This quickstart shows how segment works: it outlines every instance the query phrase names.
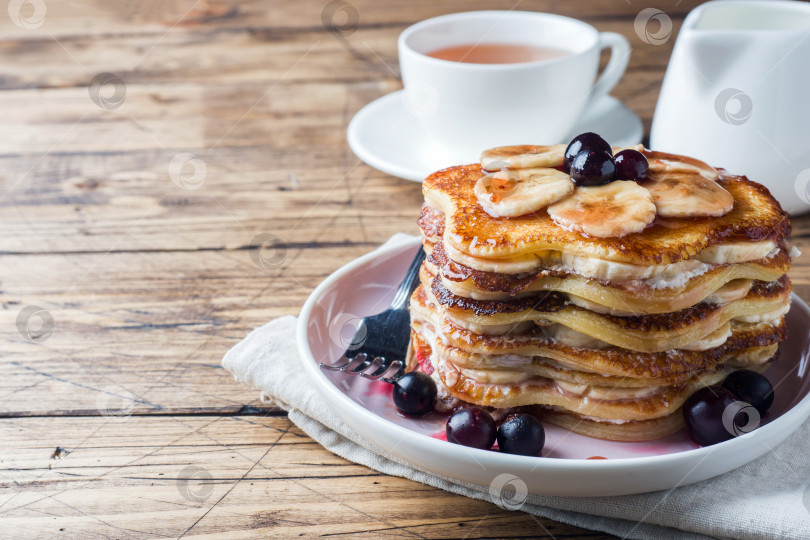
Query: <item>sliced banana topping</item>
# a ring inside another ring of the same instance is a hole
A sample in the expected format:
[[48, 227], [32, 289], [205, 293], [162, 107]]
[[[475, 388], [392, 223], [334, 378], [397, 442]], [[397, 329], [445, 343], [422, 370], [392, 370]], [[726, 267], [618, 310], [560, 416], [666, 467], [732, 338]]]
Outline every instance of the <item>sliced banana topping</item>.
[[736, 279], [727, 283], [706, 297], [702, 302], [710, 304], [724, 304], [741, 299], [747, 296], [753, 284], [753, 280], [747, 279]]
[[696, 258], [707, 263], [720, 264], [733, 264], [766, 258], [773, 253], [775, 255], [778, 250], [777, 246], [773, 240], [763, 240], [761, 241], [739, 241], [713, 245], [704, 249], [698, 254]]
[[691, 351], [704, 351], [718, 347], [725, 343], [728, 338], [731, 334], [731, 326], [730, 322], [726, 322], [726, 323], [702, 338], [681, 347], [681, 349]]
[[562, 165], [566, 145], [559, 144], [547, 146], [523, 145], [498, 147], [486, 150], [481, 154], [481, 165], [484, 170], [495, 171], [507, 168], [514, 169], [544, 167], [557, 167]]
[[[644, 230], [657, 215], [666, 218], [719, 217], [729, 212], [734, 206], [733, 196], [715, 181], [719, 178], [718, 171], [702, 161], [686, 156], [644, 149], [641, 144], [624, 148], [613, 147], [614, 154], [629, 149], [640, 151], [648, 160], [647, 180], [640, 186], [619, 179], [600, 186], [575, 185], [568, 175], [557, 170], [563, 163], [566, 145], [558, 144], [546, 146], [520, 145], [499, 147], [486, 150], [481, 154], [481, 167], [488, 173], [475, 184], [475, 195], [482, 208], [493, 217], [514, 217], [535, 212], [545, 207], [557, 225], [569, 230], [600, 238], [619, 237]], [[724, 260], [719, 264], [734, 263], [742, 250], [757, 254], [768, 246], [763, 244], [711, 249], [698, 258], [706, 262], [710, 260]], [[577, 171], [578, 184], [587, 184], [590, 177], [581, 178]], [[773, 256], [770, 249], [757, 258]], [[753, 255], [742, 255], [747, 259]]]
[[673, 218], [721, 216], [727, 213], [732, 209], [734, 201], [731, 194], [714, 181], [706, 178], [695, 172], [668, 172], [667, 174], [650, 176], [651, 182], [645, 184], [655, 202], [659, 216]]
[[709, 265], [697, 260], [687, 260], [665, 265], [640, 265], [607, 261], [599, 258], [585, 257], [563, 251], [561, 261], [564, 266], [572, 269], [580, 275], [612, 281], [618, 281], [632, 279], [674, 281], [681, 275], [694, 273], [701, 274], [709, 270]]
[[561, 380], [555, 380], [558, 389], [567, 393], [598, 400], [605, 400], [609, 401], [623, 399], [640, 399], [654, 394], [662, 390], [661, 388], [653, 386], [638, 388], [632, 388], [610, 387], [595, 386], [579, 383], [573, 383]]
[[514, 217], [538, 211], [570, 194], [574, 189], [574, 184], [567, 174], [551, 168], [530, 168], [515, 170], [502, 170], [481, 177], [474, 186], [474, 192], [481, 207], [492, 217]]
[[459, 371], [465, 376], [483, 384], [517, 384], [527, 381], [533, 377], [531, 373], [522, 372], [518, 370], [498, 369], [479, 369], [463, 368], [456, 366]]
[[571, 303], [579, 307], [598, 313], [622, 317], [639, 316], [646, 315], [643, 313], [621, 310], [602, 305], [597, 303], [575, 295], [569, 294], [568, 299]]
[[734, 320], [747, 323], [759, 323], [766, 322], [770, 323], [774, 322], [787, 313], [790, 309], [790, 302], [788, 301], [782, 306], [772, 311], [767, 313], [743, 316], [736, 317]]
[[568, 327], [561, 324], [553, 324], [543, 329], [543, 333], [547, 336], [564, 345], [572, 347], [592, 349], [602, 349], [611, 346], [608, 343]]
[[639, 152], [643, 152], [645, 150], [643, 144], [639, 144], [623, 147], [618, 147], [614, 146], [612, 147], [614, 156], [621, 151], [626, 150], [635, 150]]
[[697, 173], [709, 180], [717, 180], [719, 175], [716, 169], [701, 161], [690, 157], [662, 152], [645, 150], [643, 152], [647, 158], [649, 163], [649, 173], [653, 174], [672, 173]]
[[577, 188], [571, 196], [548, 207], [548, 213], [557, 225], [571, 231], [581, 232], [587, 235], [601, 238], [618, 237], [642, 231], [656, 218], [656, 207], [648, 190], [631, 181], [614, 181], [604, 185]]
[[[591, 278], [614, 281], [657, 278], [671, 279], [679, 275], [707, 269], [707, 265], [720, 263], [723, 259], [716, 259], [705, 249], [693, 259], [665, 265], [639, 265], [606, 260], [595, 255], [583, 256], [561, 251], [547, 251], [507, 258], [500, 260], [473, 256], [458, 250], [448, 243], [444, 243], [444, 248], [450, 259], [476, 270], [508, 274], [516, 274], [533, 271], [558, 264], [568, 267], [576, 273]], [[736, 264], [762, 259], [758, 252], [749, 251], [746, 247], [735, 242], [727, 248], [731, 251], [725, 255], [726, 260], [734, 260]], [[715, 254], [725, 253], [727, 249], [715, 249]], [[718, 248], [727, 244], [717, 244]]]

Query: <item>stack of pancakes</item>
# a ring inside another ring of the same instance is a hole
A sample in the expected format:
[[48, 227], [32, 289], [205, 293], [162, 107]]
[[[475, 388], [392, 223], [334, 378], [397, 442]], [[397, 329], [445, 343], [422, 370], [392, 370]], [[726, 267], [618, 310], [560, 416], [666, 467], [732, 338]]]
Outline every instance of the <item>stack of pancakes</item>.
[[776, 356], [779, 342], [785, 339], [785, 316], [790, 306], [790, 282], [786, 274], [791, 264], [789, 217], [763, 186], [721, 170], [716, 182], [734, 197], [733, 209], [719, 217], [676, 219], [658, 217], [644, 231], [616, 238], [596, 238], [558, 226], [544, 210], [517, 217], [493, 217], [481, 207], [472, 188], [486, 172], [477, 164], [450, 168], [431, 175], [424, 182], [425, 203], [419, 221], [427, 257], [421, 269], [421, 284], [411, 298], [412, 335], [410, 357], [438, 383], [442, 407], [449, 409], [468, 403], [492, 408], [494, 413], [526, 408], [547, 421], [586, 435], [615, 440], [648, 440], [672, 434], [684, 426], [680, 409], [685, 400], [700, 387], [721, 383], [732, 370], [744, 368], [763, 371]]

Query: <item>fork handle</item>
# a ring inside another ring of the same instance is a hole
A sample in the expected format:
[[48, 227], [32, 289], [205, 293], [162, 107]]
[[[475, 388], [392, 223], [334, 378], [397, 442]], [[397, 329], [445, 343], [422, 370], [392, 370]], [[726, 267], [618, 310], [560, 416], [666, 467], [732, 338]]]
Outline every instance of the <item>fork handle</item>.
[[419, 250], [411, 263], [405, 276], [391, 304], [391, 309], [400, 309], [405, 307], [413, 291], [419, 282], [419, 270], [425, 257], [424, 249], [420, 246]]

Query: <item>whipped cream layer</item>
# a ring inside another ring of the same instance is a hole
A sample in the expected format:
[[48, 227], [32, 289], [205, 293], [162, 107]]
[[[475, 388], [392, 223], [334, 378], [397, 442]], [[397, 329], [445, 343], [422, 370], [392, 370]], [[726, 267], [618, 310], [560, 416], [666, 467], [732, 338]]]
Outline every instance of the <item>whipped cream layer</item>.
[[[631, 400], [648, 398], [666, 390], [668, 386], [624, 387], [614, 387], [577, 383], [551, 378], [538, 376], [516, 370], [500, 369], [475, 369], [465, 368], [454, 365], [452, 370], [441, 370], [451, 375], [457, 373], [478, 383], [495, 386], [507, 391], [510, 386], [531, 384], [536, 385], [551, 385], [555, 391], [560, 394], [599, 401]], [[436, 343], [440, 338], [430, 323], [420, 321], [419, 334], [430, 346], [431, 352], [429, 360], [433, 369], [431, 376], [436, 382], [446, 389], [444, 383], [438, 375], [441, 367], [446, 361], [437, 352], [439, 348]], [[449, 380], [450, 386], [454, 385], [456, 381]], [[526, 359], [531, 362], [531, 357]]]
[[[516, 275], [546, 270], [570, 273], [603, 282], [634, 283], [654, 289], [676, 289], [685, 287], [691, 279], [700, 276], [719, 266], [761, 261], [766, 263], [782, 252], [780, 247], [774, 239], [746, 240], [735, 239], [708, 246], [691, 258], [673, 263], [644, 265], [620, 262], [597, 256], [579, 255], [559, 250], [546, 250], [524, 255], [499, 258], [489, 258], [472, 255], [455, 247], [452, 239], [443, 238], [440, 223], [445, 219], [443, 213], [427, 202], [425, 208], [424, 221], [420, 221], [424, 240], [431, 244], [441, 243], [449, 260], [476, 271], [508, 275]], [[476, 237], [470, 247], [494, 242]], [[791, 246], [787, 254], [793, 258], [797, 251]]]
[[520, 274], [545, 269], [561, 270], [604, 281], [644, 280], [654, 288], [682, 286], [688, 279], [702, 274], [710, 270], [713, 266], [723, 264], [735, 264], [773, 258], [781, 250], [772, 239], [748, 242], [738, 241], [714, 245], [704, 250], [691, 259], [670, 264], [658, 265], [639, 265], [616, 262], [594, 257], [579, 256], [557, 251], [548, 251], [541, 253], [505, 259], [489, 259], [473, 256], [458, 250], [447, 242], [443, 244], [448, 257], [453, 261], [475, 270], [505, 274]]
[[[566, 346], [579, 348], [599, 350], [616, 345], [557, 322], [527, 320], [500, 324], [480, 324], [474, 320], [457, 317], [449, 310], [445, 310], [431, 291], [425, 289], [426, 302], [430, 308], [443, 313], [445, 317], [455, 325], [478, 335], [498, 335], [521, 334], [531, 329], [541, 337], [553, 340]], [[717, 328], [709, 328], [700, 336], [675, 348], [693, 351], [703, 351], [715, 348], [724, 344], [731, 334], [731, 322], [764, 323], [777, 326], [781, 323], [782, 317], [790, 310], [790, 298], [789, 294], [774, 307], [772, 303], [769, 309], [760, 313], [745, 313], [723, 319]], [[744, 301], [745, 295], [736, 301]], [[728, 307], [731, 303], [723, 304]]]
[[608, 422], [621, 423], [626, 421], [645, 420], [666, 416], [676, 411], [687, 397], [698, 388], [720, 382], [733, 370], [723, 367], [713, 371], [696, 372], [693, 377], [680, 384], [653, 384], [635, 387], [628, 387], [606, 381], [605, 385], [576, 383], [557, 378], [533, 375], [527, 378], [521, 374], [484, 374], [480, 371], [462, 368], [438, 352], [437, 341], [441, 338], [421, 325], [417, 331], [420, 340], [431, 348], [429, 352], [425, 351], [423, 357], [437, 383], [439, 396], [447, 396], [456, 406], [466, 402], [495, 408], [496, 415], [501, 416], [511, 408], [529, 405], [540, 405], [554, 407]]

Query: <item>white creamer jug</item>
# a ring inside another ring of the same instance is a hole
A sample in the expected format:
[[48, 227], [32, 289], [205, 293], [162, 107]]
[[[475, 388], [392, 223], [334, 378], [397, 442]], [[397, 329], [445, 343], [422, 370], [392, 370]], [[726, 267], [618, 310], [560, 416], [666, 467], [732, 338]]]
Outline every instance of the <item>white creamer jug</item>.
[[720, 0], [703, 4], [688, 15], [679, 34], [665, 77], [653, 120], [650, 145], [653, 149], [689, 155], [764, 184], [791, 215], [810, 211], [810, 3], [770, 0]]

